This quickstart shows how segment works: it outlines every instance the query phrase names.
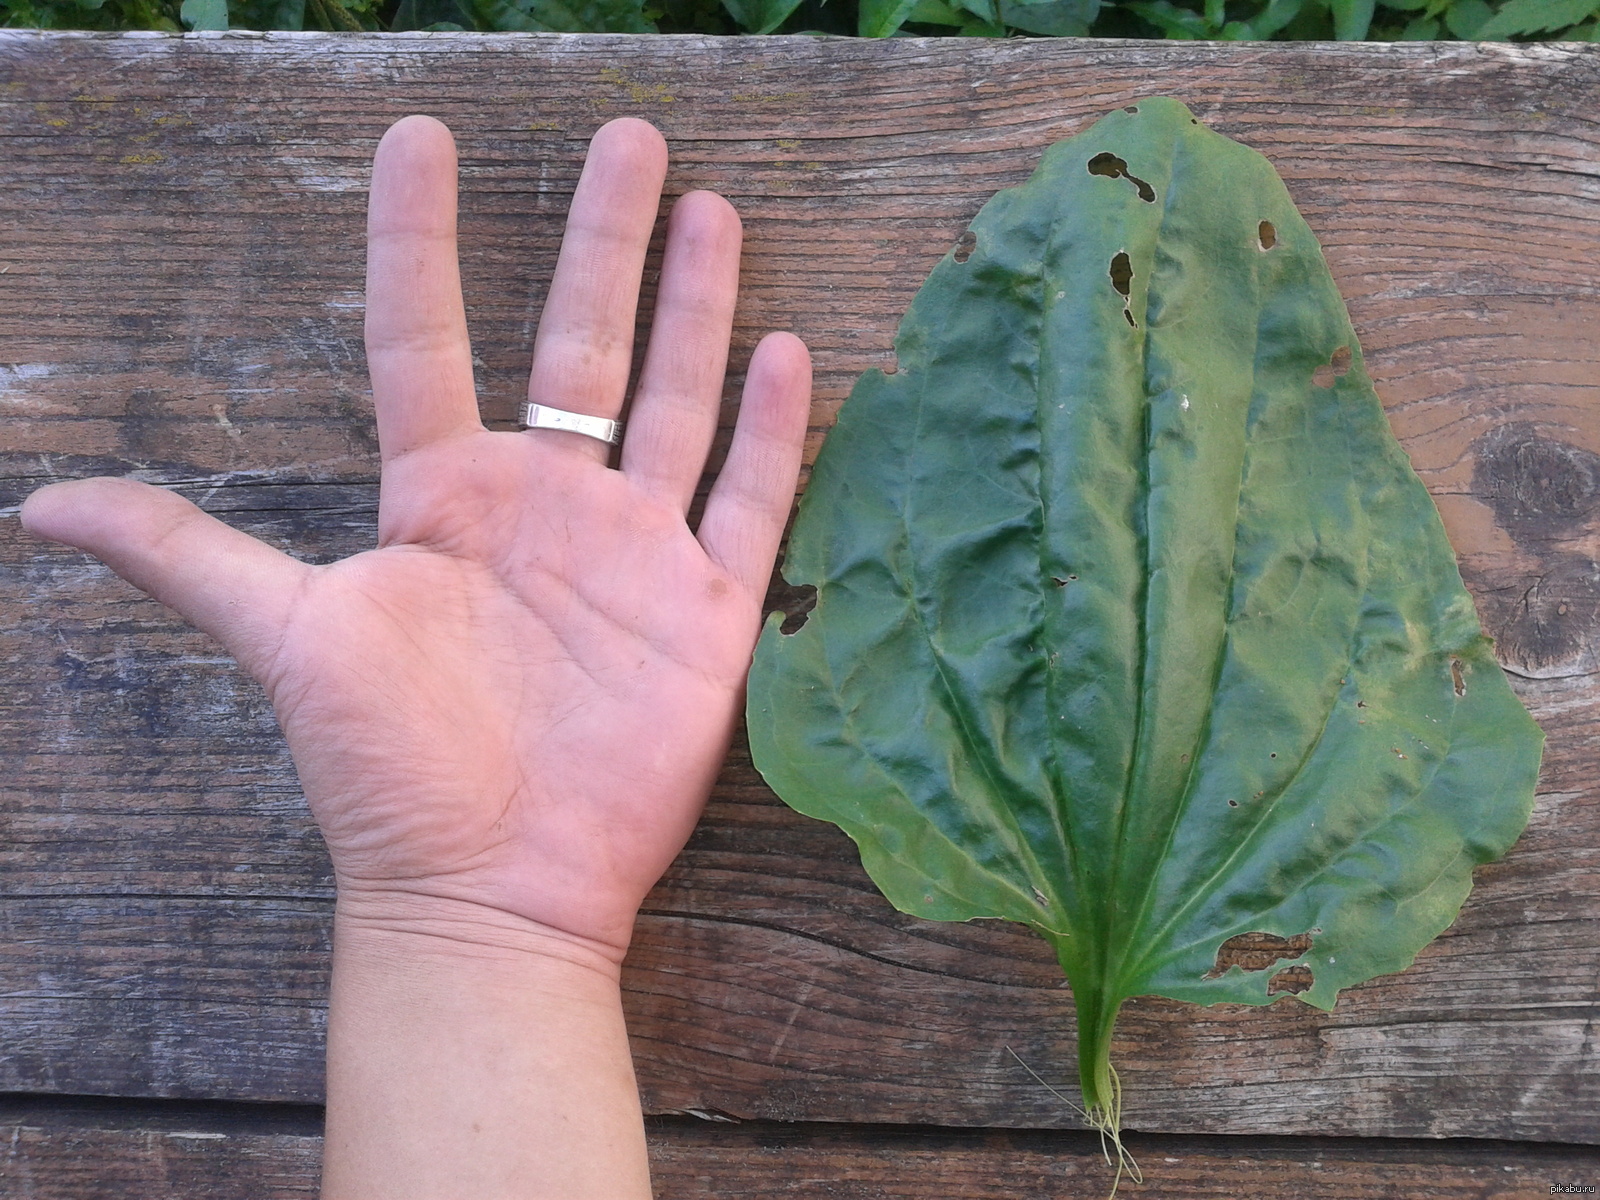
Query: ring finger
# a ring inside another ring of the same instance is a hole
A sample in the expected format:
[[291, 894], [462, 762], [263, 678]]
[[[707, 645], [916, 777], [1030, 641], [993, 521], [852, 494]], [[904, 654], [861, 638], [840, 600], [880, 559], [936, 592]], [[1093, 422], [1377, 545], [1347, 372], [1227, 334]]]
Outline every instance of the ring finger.
[[[529, 387], [530, 402], [580, 414], [615, 419], [622, 406], [630, 369], [640, 281], [666, 170], [666, 145], [660, 134], [645, 121], [627, 118], [610, 122], [595, 133], [571, 206], [555, 273], [536, 335]], [[610, 446], [592, 437], [559, 430], [539, 429], [527, 433], [605, 463]]]

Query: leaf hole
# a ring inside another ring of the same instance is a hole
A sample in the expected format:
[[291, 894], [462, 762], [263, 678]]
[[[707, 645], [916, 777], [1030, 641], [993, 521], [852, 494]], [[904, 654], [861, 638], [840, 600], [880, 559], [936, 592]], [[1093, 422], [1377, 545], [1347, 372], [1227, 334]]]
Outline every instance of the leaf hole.
[[1229, 799], [1227, 802], [1229, 807], [1236, 808], [1239, 806], [1239, 802], [1235, 799]]
[[953, 252], [953, 258], [958, 263], [966, 263], [977, 246], [977, 235], [969, 229], [960, 236]]
[[1139, 110], [1137, 106], [1133, 105], [1124, 107], [1124, 111], [1131, 114], [1137, 114]]
[[1140, 200], [1147, 202], [1155, 202], [1156, 193], [1149, 183], [1131, 174], [1128, 170], [1127, 163], [1119, 157], [1108, 152], [1103, 152], [1092, 157], [1087, 164], [1089, 174], [1111, 178], [1125, 178], [1136, 187]]
[[1317, 387], [1328, 388], [1333, 386], [1336, 378], [1344, 376], [1350, 369], [1353, 355], [1349, 346], [1341, 346], [1334, 350], [1328, 363], [1319, 365], [1313, 373], [1313, 382]]
[[1258, 241], [1262, 251], [1270, 250], [1275, 246], [1277, 239], [1275, 227], [1271, 221], [1262, 220], [1258, 226]]
[[1300, 957], [1312, 948], [1312, 936], [1310, 932], [1302, 933], [1287, 938], [1264, 931], [1252, 931], [1230, 937], [1219, 946], [1213, 968], [1204, 978], [1218, 978], [1234, 966], [1246, 971], [1261, 971], [1271, 968], [1278, 960]]
[[1278, 756], [1276, 752], [1269, 753], [1269, 758], [1276, 759]]
[[1129, 255], [1124, 251], [1119, 251], [1112, 259], [1109, 266], [1108, 273], [1114, 288], [1123, 298], [1123, 313], [1130, 327], [1137, 328], [1137, 323], [1129, 307], [1131, 295], [1131, 284], [1134, 274]]
[[1450, 665], [1451, 674], [1455, 696], [1460, 697], [1465, 696], [1465, 688], [1462, 662], [1458, 659], [1452, 659]]
[[1114, 287], [1125, 298], [1129, 297], [1133, 272], [1129, 255], [1125, 252], [1119, 252], [1112, 258], [1108, 272]]
[[1279, 971], [1268, 980], [1268, 995], [1285, 993], [1295, 995], [1308, 991], [1313, 987], [1314, 977], [1311, 969], [1302, 963]]
[[1364, 708], [1369, 707], [1364, 700], [1359, 700], [1355, 703], [1357, 708]]
[[771, 610], [786, 614], [780, 626], [780, 635], [792, 636], [805, 626], [817, 602], [817, 588], [813, 585], [790, 586], [779, 578], [773, 588], [769, 589], [768, 604]]
[[1066, 587], [1068, 580], [1061, 578], [1052, 576], [1051, 581], [1056, 587], [1061, 588]]

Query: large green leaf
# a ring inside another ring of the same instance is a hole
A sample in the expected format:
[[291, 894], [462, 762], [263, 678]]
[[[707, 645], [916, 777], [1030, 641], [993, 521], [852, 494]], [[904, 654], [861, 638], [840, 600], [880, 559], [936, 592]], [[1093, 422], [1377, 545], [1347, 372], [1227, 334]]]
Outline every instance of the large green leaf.
[[[1146, 99], [1050, 150], [1029, 183], [995, 196], [920, 291], [897, 336], [898, 373], [863, 376], [823, 448], [795, 524], [784, 574], [817, 589], [815, 608], [797, 633], [765, 628], [750, 681], [748, 727], [756, 764], [779, 794], [799, 811], [837, 823], [859, 844], [865, 868], [898, 909], [936, 920], [998, 918], [1030, 924], [1052, 942], [1075, 992], [1083, 1094], [1101, 1123], [1116, 1119], [1108, 1039], [1119, 1004], [1135, 995], [1262, 1004], [1276, 998], [1270, 979], [1299, 980], [1299, 999], [1329, 1009], [1340, 989], [1403, 967], [1458, 914], [1476, 865], [1502, 855], [1528, 819], [1542, 739], [1493, 659], [1433, 505], [1390, 431], [1318, 244], [1264, 157], [1202, 126], [1174, 99]], [[1282, 938], [1283, 958], [1270, 970], [1216, 969], [1223, 943], [1249, 933]]]

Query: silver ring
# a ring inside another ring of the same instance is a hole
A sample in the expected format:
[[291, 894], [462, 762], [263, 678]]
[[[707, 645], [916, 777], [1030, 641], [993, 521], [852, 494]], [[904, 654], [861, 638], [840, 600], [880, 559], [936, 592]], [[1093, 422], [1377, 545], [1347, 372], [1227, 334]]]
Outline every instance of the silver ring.
[[622, 426], [620, 421], [572, 412], [534, 403], [526, 403], [521, 406], [519, 418], [523, 428], [556, 429], [588, 436], [612, 444], [617, 444], [621, 441]]

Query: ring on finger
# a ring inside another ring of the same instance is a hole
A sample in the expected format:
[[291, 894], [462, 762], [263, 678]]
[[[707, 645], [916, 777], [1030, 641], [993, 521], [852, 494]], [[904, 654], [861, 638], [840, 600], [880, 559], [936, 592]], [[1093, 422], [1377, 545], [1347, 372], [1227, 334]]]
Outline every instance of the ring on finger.
[[521, 406], [519, 420], [523, 428], [556, 429], [583, 435], [611, 444], [621, 443], [622, 423], [617, 420], [577, 413], [531, 402]]

